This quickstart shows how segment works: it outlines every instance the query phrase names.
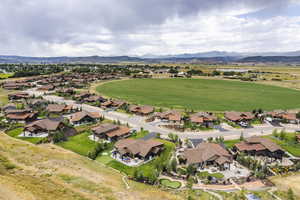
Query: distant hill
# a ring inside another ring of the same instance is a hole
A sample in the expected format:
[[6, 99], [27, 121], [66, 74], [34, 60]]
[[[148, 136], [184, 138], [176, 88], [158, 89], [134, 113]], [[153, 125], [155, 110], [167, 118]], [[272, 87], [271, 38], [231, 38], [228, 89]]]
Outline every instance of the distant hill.
[[252, 57], [247, 57], [239, 60], [239, 62], [273, 62], [290, 63], [300, 63], [300, 56], [256, 56]]
[[38, 64], [43, 63], [55, 64], [64, 63], [109, 63], [132, 62], [157, 63], [162, 63], [167, 62], [171, 63], [196, 62], [220, 63], [241, 62], [277, 62], [290, 63], [300, 62], [300, 51], [281, 53], [262, 53], [262, 55], [249, 55], [238, 53], [232, 52], [228, 52], [215, 51], [211, 52], [208, 52], [192, 54], [180, 54], [172, 56], [159, 56], [149, 55], [144, 57], [130, 56], [98, 56], [76, 57], [37, 57], [15, 56], [0, 56], [0, 63], [34, 63]]

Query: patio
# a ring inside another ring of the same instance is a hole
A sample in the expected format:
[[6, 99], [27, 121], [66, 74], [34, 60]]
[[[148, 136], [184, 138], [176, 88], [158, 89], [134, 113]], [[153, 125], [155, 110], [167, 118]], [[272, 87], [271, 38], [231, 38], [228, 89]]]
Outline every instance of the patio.
[[45, 132], [33, 133], [25, 131], [26, 132], [24, 132], [17, 136], [20, 137], [27, 137], [38, 138], [36, 137], [40, 138], [44, 138], [48, 137], [49, 134]]
[[218, 167], [215, 167], [213, 166], [203, 169], [197, 171], [202, 172], [206, 171], [212, 174], [215, 173], [220, 173], [224, 175], [224, 179], [235, 178], [237, 178], [246, 177], [250, 175], [250, 171], [246, 168], [239, 164], [239, 163], [235, 161], [231, 164], [230, 165], [230, 170], [228, 167], [226, 170], [222, 171], [220, 171]]
[[151, 159], [145, 161], [145, 160], [140, 159], [136, 158], [133, 159], [129, 157], [122, 156], [118, 153], [116, 153], [112, 152], [111, 155], [112, 158], [125, 165], [132, 167], [136, 167], [146, 163], [154, 159], [153, 158], [149, 158]]

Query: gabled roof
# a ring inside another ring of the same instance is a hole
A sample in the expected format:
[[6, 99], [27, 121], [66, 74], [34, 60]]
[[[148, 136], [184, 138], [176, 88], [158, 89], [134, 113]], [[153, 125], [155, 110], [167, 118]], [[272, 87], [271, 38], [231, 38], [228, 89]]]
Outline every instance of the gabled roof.
[[283, 151], [281, 147], [269, 139], [256, 136], [252, 136], [254, 137], [247, 138], [246, 140], [239, 143], [235, 144], [235, 147], [240, 151], [252, 151], [269, 150], [270, 152], [274, 152], [279, 150]]
[[247, 120], [255, 119], [254, 118], [255, 116], [250, 112], [225, 112], [225, 118], [226, 118], [232, 121]]
[[81, 120], [86, 117], [89, 117], [95, 119], [99, 119], [101, 117], [100, 113], [96, 112], [92, 112], [80, 111], [82, 112], [77, 112], [71, 115], [70, 121], [73, 122], [77, 122]]
[[184, 152], [184, 156], [187, 160], [188, 165], [189, 164], [193, 164], [202, 163], [210, 160], [214, 160], [219, 163], [221, 163], [229, 161], [231, 162], [231, 156], [227, 150], [223, 148], [220, 144], [210, 143], [200, 143], [196, 148], [190, 149], [186, 149]]
[[211, 121], [216, 121], [217, 119], [218, 118], [211, 113], [203, 112], [199, 112], [197, 113], [196, 113], [190, 116], [190, 121], [196, 123], [202, 123], [206, 121], [210, 122]]
[[45, 119], [38, 120], [29, 124], [25, 126], [25, 130], [26, 129], [32, 130], [32, 128], [37, 127], [41, 129], [49, 131], [53, 131], [57, 130], [60, 124], [62, 123], [61, 120], [53, 119], [47, 119], [49, 118]]
[[126, 154], [124, 153], [129, 153], [135, 155], [139, 155], [143, 157], [145, 157], [150, 153], [153, 148], [163, 146], [163, 143], [153, 139], [148, 140], [134, 139], [128, 138], [130, 139], [123, 139], [116, 142], [115, 146], [119, 151], [121, 153]]
[[154, 107], [145, 105], [143, 106], [131, 105], [129, 108], [130, 111], [133, 112], [139, 113], [142, 114], [149, 114], [153, 112], [154, 111]]
[[66, 107], [66, 105], [62, 104], [49, 104], [46, 109], [50, 112], [63, 112]]

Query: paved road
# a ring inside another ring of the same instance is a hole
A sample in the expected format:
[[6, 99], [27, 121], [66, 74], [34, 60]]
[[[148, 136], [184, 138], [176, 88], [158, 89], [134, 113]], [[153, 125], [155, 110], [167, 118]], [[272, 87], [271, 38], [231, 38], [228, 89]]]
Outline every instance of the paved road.
[[278, 130], [285, 129], [285, 130], [294, 132], [295, 130], [300, 129], [300, 125], [289, 125], [281, 127], [275, 127], [270, 124], [266, 124], [245, 129], [234, 129], [226, 131], [215, 130], [211, 131], [191, 132], [179, 132], [160, 127], [153, 123], [149, 123], [145, 122], [145, 119], [146, 118], [134, 115], [129, 115], [124, 113], [120, 113], [115, 111], [106, 111], [98, 107], [92, 106], [85, 104], [78, 104], [72, 100], [67, 100], [62, 97], [51, 95], [46, 95], [42, 92], [37, 91], [34, 89], [30, 89], [26, 91], [32, 95], [38, 96], [42, 96], [46, 100], [57, 103], [63, 103], [69, 105], [73, 105], [80, 108], [84, 111], [94, 112], [98, 112], [102, 114], [106, 118], [112, 120], [118, 120], [124, 124], [128, 124], [132, 127], [136, 129], [140, 129], [142, 128], [151, 132], [156, 132], [161, 133], [162, 137], [166, 137], [170, 132], [175, 133], [181, 138], [199, 138], [206, 139], [210, 137], [217, 137], [222, 136], [226, 139], [236, 139], [240, 137], [241, 133], [243, 133], [244, 137], [250, 137], [254, 135], [266, 135], [271, 134], [273, 130], [277, 129]]

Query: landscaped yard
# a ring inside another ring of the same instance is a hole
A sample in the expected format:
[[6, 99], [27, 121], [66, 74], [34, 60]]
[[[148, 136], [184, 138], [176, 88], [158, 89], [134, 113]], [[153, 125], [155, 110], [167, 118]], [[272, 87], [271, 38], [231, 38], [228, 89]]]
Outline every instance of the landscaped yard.
[[177, 181], [172, 181], [168, 179], [160, 179], [160, 184], [166, 187], [174, 189], [177, 189], [181, 187], [181, 183]]
[[67, 141], [57, 143], [57, 145], [70, 150], [84, 156], [87, 156], [89, 151], [93, 150], [96, 146], [97, 143], [89, 139], [88, 137], [90, 134], [89, 132], [85, 132], [75, 136], [69, 137]]
[[207, 171], [201, 171], [203, 172], [199, 172], [198, 171], [197, 176], [204, 179], [205, 178], [209, 177], [209, 176], [220, 179], [224, 177], [225, 176], [221, 173], [210, 173]]
[[222, 111], [229, 110], [244, 111], [248, 111], [259, 108], [266, 110], [300, 108], [300, 103], [298, 100], [300, 97], [300, 92], [296, 90], [266, 85], [236, 81], [197, 79], [136, 79], [134, 80], [128, 80], [105, 83], [98, 86], [97, 91], [102, 94], [111, 97], [123, 99], [133, 103], [153, 105], [159, 107], [164, 107], [177, 108], [181, 109], [185, 108], [197, 110]]
[[282, 140], [273, 136], [267, 136], [265, 137], [271, 139], [271, 140], [279, 145], [285, 150], [292, 154], [293, 155], [297, 157], [300, 157], [300, 144], [296, 142], [295, 141], [294, 136], [295, 138], [295, 133], [285, 133], [285, 140]]
[[241, 141], [238, 139], [234, 139], [236, 140], [228, 140], [224, 141], [224, 145], [228, 148], [230, 149], [231, 148], [237, 143]]

